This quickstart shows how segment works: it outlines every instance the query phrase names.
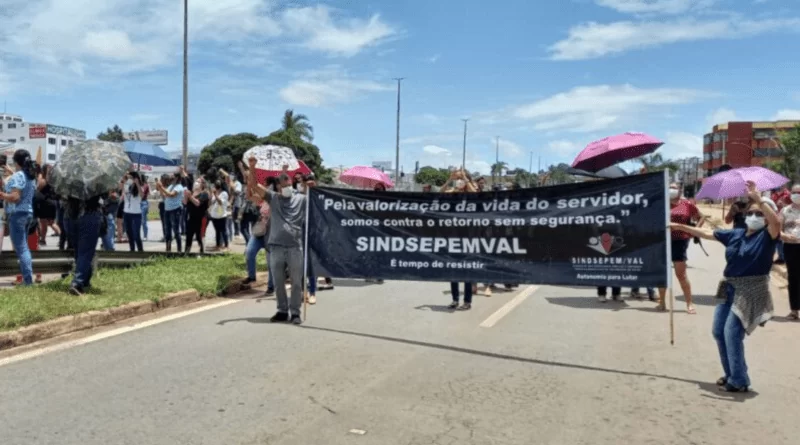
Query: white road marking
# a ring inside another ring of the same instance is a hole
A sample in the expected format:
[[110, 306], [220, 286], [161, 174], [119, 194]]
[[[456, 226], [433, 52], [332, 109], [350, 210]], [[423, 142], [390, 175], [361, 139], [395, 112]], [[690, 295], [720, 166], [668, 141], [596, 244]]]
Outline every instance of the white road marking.
[[513, 298], [482, 322], [479, 326], [485, 328], [491, 328], [504, 317], [510, 313], [514, 309], [522, 303], [531, 295], [535, 293], [539, 288], [539, 286], [528, 286]]
[[201, 307], [187, 311], [173, 314], [129, 326], [122, 327], [87, 337], [54, 345], [44, 348], [30, 351], [2, 359], [0, 359], [0, 367], [54, 352], [69, 349], [74, 347], [91, 343], [155, 325], [163, 323], [206, 311], [247, 300], [237, 300], [233, 299]]

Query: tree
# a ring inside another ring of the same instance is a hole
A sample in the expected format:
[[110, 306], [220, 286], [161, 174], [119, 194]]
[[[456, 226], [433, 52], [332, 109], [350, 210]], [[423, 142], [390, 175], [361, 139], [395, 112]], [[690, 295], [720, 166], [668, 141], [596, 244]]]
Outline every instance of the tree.
[[669, 170], [673, 174], [679, 170], [680, 168], [678, 164], [671, 160], [665, 160], [660, 153], [654, 153], [649, 155], [641, 157], [637, 159], [642, 165], [644, 172], [656, 172], [665, 170]]
[[800, 124], [790, 130], [781, 133], [777, 140], [779, 148], [782, 152], [783, 158], [779, 160], [769, 162], [765, 164], [765, 167], [784, 175], [794, 182], [800, 181]]
[[125, 140], [123, 131], [117, 124], [112, 127], [108, 127], [106, 131], [102, 132], [97, 135], [97, 139], [102, 141], [117, 142], [124, 142]]
[[241, 133], [233, 135], [224, 135], [202, 149], [198, 162], [198, 172], [205, 174], [211, 179], [215, 177], [215, 170], [222, 168], [229, 172], [238, 173], [238, 169], [235, 165], [240, 161], [247, 150], [259, 144], [259, 138], [255, 134], [249, 133]]
[[289, 134], [308, 142], [312, 142], [314, 137], [313, 134], [313, 127], [311, 125], [307, 116], [303, 114], [295, 114], [292, 109], [287, 109], [285, 112], [281, 122], [281, 132]]
[[575, 178], [567, 172], [570, 166], [564, 163], [562, 163], [555, 166], [551, 165], [542, 178], [542, 185], [555, 185], [571, 183], [575, 182]]
[[430, 166], [426, 166], [419, 169], [414, 179], [417, 184], [422, 184], [433, 185], [440, 187], [446, 183], [450, 177], [451, 173], [448, 169], [437, 169]]
[[499, 161], [491, 166], [491, 174], [494, 176], [502, 176], [503, 172], [507, 170], [508, 170], [508, 165], [507, 163], [503, 161]]
[[265, 137], [259, 139], [260, 145], [277, 145], [291, 148], [298, 159], [303, 161], [316, 175], [319, 182], [328, 183], [332, 183], [332, 174], [329, 169], [324, 167], [319, 148], [315, 145], [298, 136], [295, 132], [281, 129], [272, 133]]

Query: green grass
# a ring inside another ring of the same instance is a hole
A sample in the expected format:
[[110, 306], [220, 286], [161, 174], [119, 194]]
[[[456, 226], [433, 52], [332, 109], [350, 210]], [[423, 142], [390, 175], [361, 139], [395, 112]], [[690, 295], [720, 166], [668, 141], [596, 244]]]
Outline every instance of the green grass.
[[[9, 330], [63, 316], [124, 305], [131, 302], [147, 300], [155, 301], [167, 294], [191, 288], [206, 296], [217, 295], [234, 279], [247, 276], [243, 255], [222, 255], [200, 258], [161, 259], [138, 267], [126, 269], [100, 269], [98, 274], [92, 280], [92, 287], [82, 298], [68, 295], [69, 278], [31, 287], [21, 287], [0, 292], [0, 331]], [[265, 270], [264, 255], [259, 255], [258, 270]]]

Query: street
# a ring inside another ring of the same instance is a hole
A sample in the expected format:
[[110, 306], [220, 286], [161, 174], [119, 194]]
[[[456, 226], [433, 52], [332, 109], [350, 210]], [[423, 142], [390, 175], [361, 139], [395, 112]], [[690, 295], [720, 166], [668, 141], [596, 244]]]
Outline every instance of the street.
[[785, 290], [773, 288], [777, 320], [758, 330], [746, 342], [753, 391], [743, 396], [719, 393], [713, 381], [722, 375], [716, 347], [710, 333], [714, 293], [724, 265], [723, 247], [706, 241], [709, 259], [693, 244], [689, 255], [698, 315], [688, 315], [678, 289], [676, 293], [676, 344], [669, 344], [669, 314], [655, 312], [649, 301], [597, 302], [594, 289], [522, 286], [517, 293], [496, 292], [491, 298], [476, 295], [472, 311], [451, 312], [443, 308], [449, 301], [448, 283], [388, 282], [383, 285], [337, 279], [335, 290], [320, 292], [302, 327], [266, 323], [275, 310], [274, 299], [251, 298], [63, 350], [0, 365], [0, 439], [2, 445], [185, 444], [465, 445], [470, 444], [749, 444], [756, 440], [771, 445], [796, 444], [798, 364], [796, 338], [800, 325], [782, 321], [788, 310]]

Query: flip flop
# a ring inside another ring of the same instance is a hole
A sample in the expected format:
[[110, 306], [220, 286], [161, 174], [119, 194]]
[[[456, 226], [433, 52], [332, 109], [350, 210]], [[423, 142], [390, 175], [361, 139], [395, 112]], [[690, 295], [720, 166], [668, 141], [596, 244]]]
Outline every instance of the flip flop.
[[693, 315], [696, 314], [696, 309], [694, 307], [690, 307], [686, 309], [687, 314]]

